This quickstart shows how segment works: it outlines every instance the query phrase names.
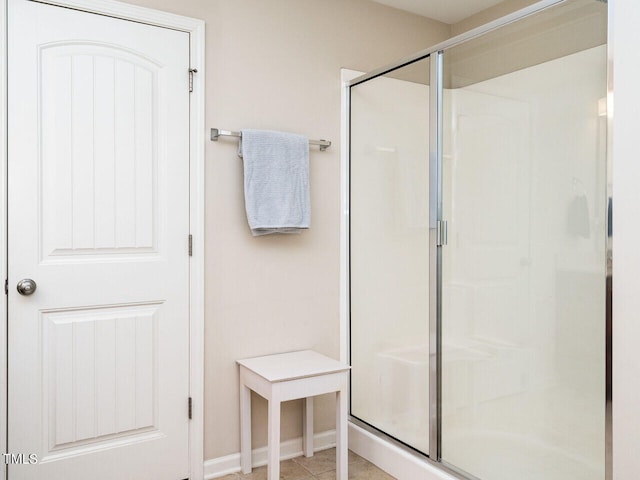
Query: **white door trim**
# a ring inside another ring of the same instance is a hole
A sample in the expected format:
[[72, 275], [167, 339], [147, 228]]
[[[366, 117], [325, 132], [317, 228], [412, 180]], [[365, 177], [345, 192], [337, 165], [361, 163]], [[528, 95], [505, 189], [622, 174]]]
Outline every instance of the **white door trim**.
[[[190, 97], [190, 228], [193, 239], [193, 254], [190, 260], [190, 394], [192, 400], [192, 417], [189, 430], [189, 448], [190, 480], [202, 480], [204, 460], [204, 419], [203, 415], [204, 387], [204, 263], [205, 139], [204, 107], [205, 93], [205, 21], [111, 0], [38, 0], [41, 2], [187, 32], [190, 36], [190, 66], [198, 71], [194, 76], [194, 87]], [[7, 144], [7, 35], [0, 35], [0, 54], [5, 60], [0, 63], [0, 154], [0, 252], [0, 280], [7, 275], [7, 202], [6, 198]], [[0, 295], [0, 411], [6, 412], [7, 402], [7, 295]], [[7, 452], [7, 415], [0, 415], [0, 453]], [[7, 0], [0, 0], [0, 24], [3, 32], [7, 32]], [[6, 480], [4, 461], [0, 461], [0, 480]]]
[[[4, 59], [0, 64], [0, 204], [0, 248], [3, 253], [0, 256], [0, 280], [3, 275], [7, 279], [7, 260], [6, 255], [7, 237], [7, 140], [7, 36], [6, 33], [0, 36], [0, 57]], [[0, 295], [0, 412], [7, 412], [7, 295]], [[2, 453], [7, 452], [7, 413], [0, 415], [0, 449]], [[0, 0], [0, 23], [3, 32], [7, 31], [7, 0]], [[0, 463], [0, 480], [6, 480], [6, 467]]]

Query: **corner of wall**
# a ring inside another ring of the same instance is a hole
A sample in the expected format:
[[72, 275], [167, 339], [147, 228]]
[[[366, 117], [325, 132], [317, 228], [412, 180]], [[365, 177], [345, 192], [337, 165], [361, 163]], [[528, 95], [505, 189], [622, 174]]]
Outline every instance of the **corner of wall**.
[[507, 0], [470, 16], [456, 23], [450, 24], [450, 31], [451, 37], [453, 37], [507, 15], [537, 2], [539, 0]]

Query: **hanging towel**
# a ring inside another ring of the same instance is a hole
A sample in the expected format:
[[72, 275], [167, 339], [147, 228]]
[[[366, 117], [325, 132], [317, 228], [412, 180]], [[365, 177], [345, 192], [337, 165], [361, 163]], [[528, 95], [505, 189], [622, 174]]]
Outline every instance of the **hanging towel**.
[[303, 229], [308, 229], [310, 225], [309, 156], [309, 146], [308, 139], [301, 135], [279, 132], [247, 129], [243, 130], [238, 149], [238, 155], [243, 158], [244, 170], [245, 206], [249, 225], [254, 236], [276, 233], [299, 233]]

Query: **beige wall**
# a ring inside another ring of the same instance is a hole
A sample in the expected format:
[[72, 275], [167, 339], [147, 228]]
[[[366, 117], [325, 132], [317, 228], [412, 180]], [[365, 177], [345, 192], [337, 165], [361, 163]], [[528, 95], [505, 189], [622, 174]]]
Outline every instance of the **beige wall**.
[[469, 17], [451, 25], [451, 36], [455, 36], [480, 26], [533, 4], [540, 0], [506, 0], [496, 5], [481, 11]]
[[[206, 142], [206, 232], [205, 459], [239, 452], [238, 378], [235, 362], [238, 358], [310, 348], [337, 358], [339, 354], [340, 99], [340, 67], [367, 71], [448, 38], [450, 26], [364, 0], [129, 0], [137, 4], [206, 20], [206, 59], [207, 63], [206, 126], [226, 129], [259, 128], [290, 131], [332, 140], [333, 146], [325, 153], [313, 148], [310, 156], [311, 170], [312, 229], [297, 236], [252, 237], [247, 226], [243, 198], [242, 162], [236, 155], [237, 140], [224, 139], [217, 143]], [[293, 402], [283, 408], [283, 440], [301, 436], [300, 402]], [[266, 444], [266, 402], [254, 397], [254, 447]], [[325, 397], [316, 410], [316, 431], [333, 429], [333, 408]]]

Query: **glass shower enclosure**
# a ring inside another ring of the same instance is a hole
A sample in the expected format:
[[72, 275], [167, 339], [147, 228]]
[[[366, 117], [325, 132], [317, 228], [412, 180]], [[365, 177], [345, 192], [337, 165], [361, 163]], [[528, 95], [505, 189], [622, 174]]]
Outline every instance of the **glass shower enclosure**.
[[611, 353], [607, 334], [610, 269], [610, 165], [607, 161], [608, 122], [611, 117], [608, 82], [607, 3], [596, 0], [543, 1], [516, 14], [395, 64], [354, 79], [349, 86], [349, 319], [351, 375], [350, 411], [354, 423], [382, 434], [464, 478], [485, 480], [540, 479], [604, 480], [610, 478], [607, 437], [610, 424], [607, 360]]

